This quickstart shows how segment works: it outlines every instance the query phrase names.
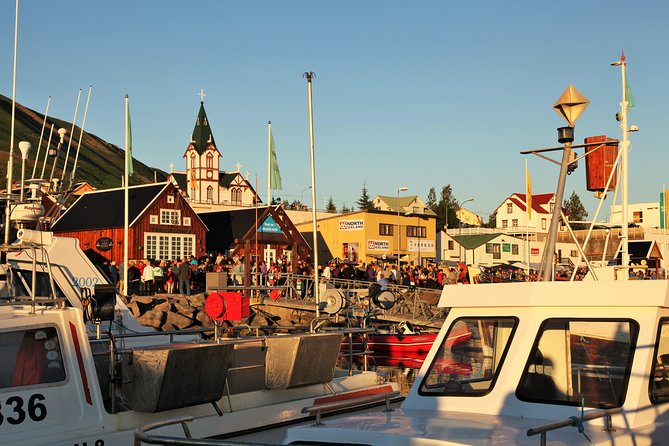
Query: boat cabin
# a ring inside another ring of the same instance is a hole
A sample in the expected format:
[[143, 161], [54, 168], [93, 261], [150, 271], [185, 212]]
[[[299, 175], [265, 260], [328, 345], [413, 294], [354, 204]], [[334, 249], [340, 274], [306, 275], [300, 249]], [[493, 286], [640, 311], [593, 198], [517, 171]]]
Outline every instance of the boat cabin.
[[[329, 421], [320, 426], [290, 429], [286, 444], [301, 441], [332, 444], [332, 440], [363, 445], [386, 444], [455, 444], [540, 445], [540, 434], [528, 437], [528, 431], [543, 432], [550, 444], [589, 444], [584, 433], [596, 444], [662, 444], [669, 430], [669, 281], [648, 281], [500, 283], [493, 286], [482, 284], [447, 288], [443, 292], [439, 306], [451, 308], [448, 317], [406, 399], [398, 410]], [[565, 421], [567, 427], [550, 430], [552, 423]], [[470, 332], [471, 336], [455, 338], [452, 333]]]

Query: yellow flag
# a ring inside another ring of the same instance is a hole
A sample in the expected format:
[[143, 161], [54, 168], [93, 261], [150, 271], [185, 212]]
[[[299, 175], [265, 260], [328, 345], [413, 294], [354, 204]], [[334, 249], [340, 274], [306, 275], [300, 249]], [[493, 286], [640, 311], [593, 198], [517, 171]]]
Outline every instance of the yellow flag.
[[526, 161], [526, 205], [528, 218], [531, 218], [532, 210], [532, 191], [529, 173], [528, 167]]
[[191, 188], [194, 189], [198, 189], [198, 183], [196, 177], [195, 168], [193, 167], [192, 166], [190, 170], [191, 176]]

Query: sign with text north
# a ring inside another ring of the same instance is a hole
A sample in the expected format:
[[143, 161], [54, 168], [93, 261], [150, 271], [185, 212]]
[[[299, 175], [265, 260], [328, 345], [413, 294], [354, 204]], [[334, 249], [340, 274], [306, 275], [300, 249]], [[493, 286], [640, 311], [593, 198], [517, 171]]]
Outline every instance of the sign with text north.
[[339, 220], [339, 231], [347, 231], [364, 230], [364, 220], [360, 219], [354, 220]]
[[258, 229], [258, 232], [265, 233], [275, 233], [280, 234], [283, 232], [277, 223], [273, 220], [272, 216], [268, 216], [263, 223]]
[[371, 239], [367, 240], [367, 249], [370, 251], [389, 251], [390, 247], [389, 246], [389, 241], [387, 240], [374, 240]]

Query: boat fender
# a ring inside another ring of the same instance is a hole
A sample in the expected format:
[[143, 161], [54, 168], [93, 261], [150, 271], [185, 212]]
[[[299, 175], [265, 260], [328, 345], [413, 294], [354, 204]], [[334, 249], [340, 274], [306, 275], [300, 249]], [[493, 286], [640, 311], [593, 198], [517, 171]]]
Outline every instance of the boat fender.
[[212, 320], [221, 321], [226, 311], [226, 305], [224, 297], [221, 293], [212, 293], [206, 298], [205, 305], [205, 312]]

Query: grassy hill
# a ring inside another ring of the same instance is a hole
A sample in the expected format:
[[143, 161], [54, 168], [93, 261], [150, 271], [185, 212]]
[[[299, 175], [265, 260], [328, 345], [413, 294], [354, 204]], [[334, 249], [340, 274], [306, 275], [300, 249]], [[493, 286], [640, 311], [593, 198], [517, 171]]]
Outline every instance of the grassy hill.
[[[111, 144], [88, 132], [84, 132], [80, 150], [75, 182], [86, 181], [98, 189], [119, 187], [124, 171], [125, 151], [115, 145]], [[44, 115], [16, 103], [16, 111], [13, 179], [19, 181], [21, 172], [21, 156], [18, 147], [18, 141], [29, 141], [32, 146], [26, 165], [26, 178], [30, 177], [44, 119]], [[0, 179], [0, 187], [4, 188], [6, 183], [5, 178], [9, 153], [9, 148], [11, 113], [11, 99], [0, 95]], [[48, 117], [36, 174], [41, 172], [44, 151], [49, 134], [50, 126], [54, 123], [54, 133], [52, 137], [52, 147], [56, 148], [58, 141], [57, 129], [65, 128], [68, 132], [58, 157], [55, 176], [61, 176], [70, 136], [71, 123], [52, 117]], [[130, 185], [152, 183], [154, 180], [154, 171], [159, 182], [167, 179], [167, 173], [144, 164], [135, 159], [133, 165], [134, 173], [130, 180]], [[70, 175], [81, 129], [75, 125], [66, 176]], [[45, 173], [46, 177], [50, 171], [53, 159], [49, 158]]]

